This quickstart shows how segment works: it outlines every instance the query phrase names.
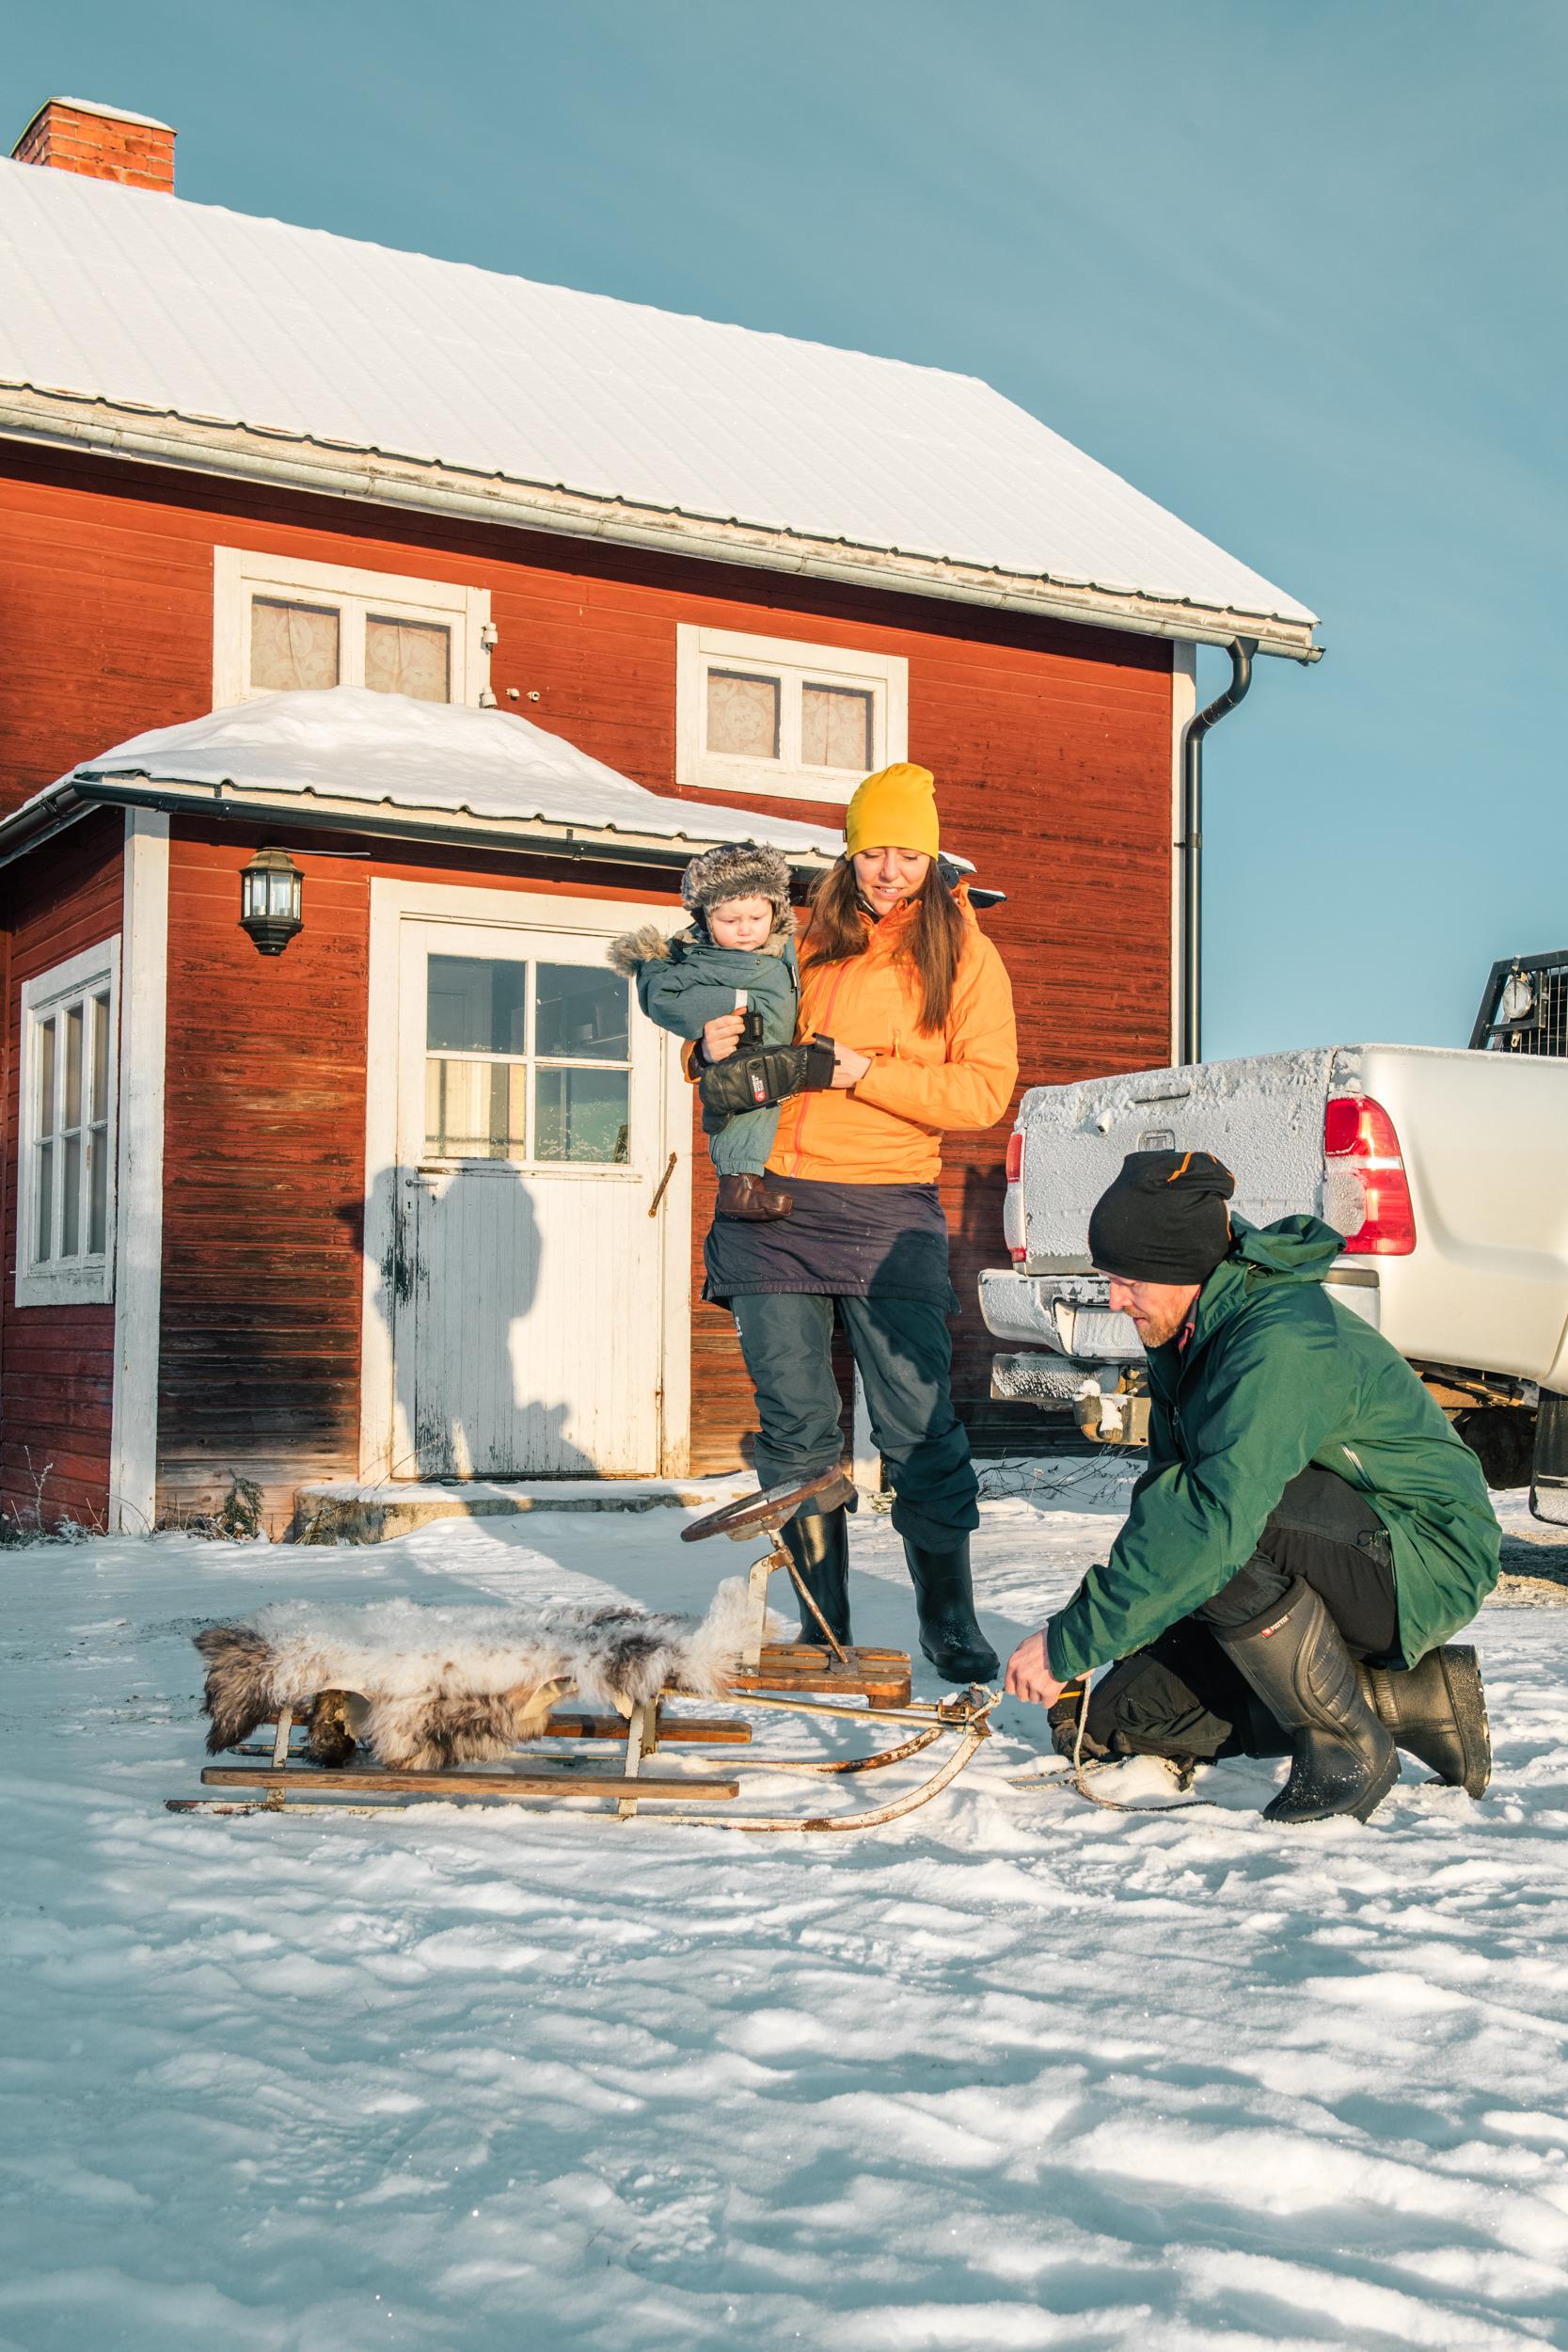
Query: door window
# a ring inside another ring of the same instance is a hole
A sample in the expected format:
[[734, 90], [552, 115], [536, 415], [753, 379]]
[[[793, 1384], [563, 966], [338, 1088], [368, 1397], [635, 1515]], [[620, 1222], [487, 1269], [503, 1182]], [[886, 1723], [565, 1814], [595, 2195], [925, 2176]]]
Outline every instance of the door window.
[[629, 1162], [629, 990], [625, 978], [594, 966], [432, 953], [427, 960], [426, 1158], [617, 1166]]

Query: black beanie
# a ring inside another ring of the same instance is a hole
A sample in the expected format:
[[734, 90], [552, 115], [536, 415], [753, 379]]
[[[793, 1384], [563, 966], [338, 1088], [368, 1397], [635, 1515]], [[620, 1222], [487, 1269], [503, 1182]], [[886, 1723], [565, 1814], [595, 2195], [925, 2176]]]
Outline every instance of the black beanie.
[[1091, 1213], [1088, 1234], [1089, 1254], [1096, 1268], [1121, 1279], [1178, 1285], [1205, 1282], [1231, 1248], [1231, 1228], [1226, 1203], [1235, 1191], [1235, 1178], [1212, 1153], [1165, 1150], [1132, 1152]]

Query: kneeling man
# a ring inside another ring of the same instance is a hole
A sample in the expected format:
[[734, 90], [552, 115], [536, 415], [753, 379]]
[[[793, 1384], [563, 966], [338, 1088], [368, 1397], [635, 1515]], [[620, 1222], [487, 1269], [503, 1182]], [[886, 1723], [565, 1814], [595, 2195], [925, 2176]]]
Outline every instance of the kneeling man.
[[1398, 1353], [1323, 1283], [1343, 1239], [1316, 1218], [1295, 1215], [1260, 1230], [1227, 1210], [1235, 1180], [1210, 1153], [1131, 1153], [1089, 1221], [1090, 1257], [1111, 1279], [1110, 1306], [1132, 1316], [1147, 1350], [1150, 1395], [1149, 1460], [1107, 1565], [1091, 1569], [1071, 1600], [1012, 1655], [1006, 1688], [1050, 1708], [1058, 1746], [1071, 1754], [1079, 1717], [1075, 1678], [1117, 1660], [1092, 1690], [1083, 1750], [1095, 1757], [1153, 1753], [1185, 1764], [1238, 1754], [1291, 1756], [1291, 1772], [1266, 1815], [1292, 1824], [1346, 1813], [1365, 1820], [1399, 1776], [1398, 1746], [1479, 1796], [1490, 1772], [1485, 1712], [1473, 1649], [1443, 1646], [1473, 1616], [1498, 1576], [1499, 1533], [1478, 1462]]

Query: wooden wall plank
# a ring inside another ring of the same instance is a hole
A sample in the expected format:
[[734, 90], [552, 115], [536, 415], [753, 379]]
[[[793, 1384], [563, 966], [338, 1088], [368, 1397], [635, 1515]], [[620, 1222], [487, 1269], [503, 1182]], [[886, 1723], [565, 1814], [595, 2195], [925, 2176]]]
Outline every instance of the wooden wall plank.
[[[673, 780], [675, 626], [687, 622], [902, 654], [910, 663], [910, 750], [938, 773], [946, 840], [1012, 895], [986, 922], [1014, 977], [1026, 1085], [1164, 1061], [1169, 1039], [1171, 652], [1157, 641], [799, 579], [177, 475], [90, 455], [8, 449], [0, 459], [0, 571], [11, 580], [7, 661], [0, 673], [0, 809], [134, 730], [198, 716], [211, 705], [213, 548], [225, 544], [488, 588], [499, 634], [491, 678], [501, 702], [654, 788], [704, 803]], [[235, 833], [202, 843], [187, 829], [180, 856], [168, 1061], [168, 1286], [163, 1337], [172, 1363], [199, 1327], [213, 1366], [237, 1331], [251, 1330], [280, 1398], [286, 1294], [316, 1298], [318, 1336], [337, 1365], [357, 1327], [349, 1280], [357, 1232], [369, 874], [506, 880], [506, 862], [440, 856], [309, 862], [307, 932], [265, 968], [235, 924], [236, 872], [258, 837]], [[1001, 1257], [1001, 1172], [1009, 1117], [987, 1136], [950, 1142], [942, 1190], [954, 1232], [957, 1391], [972, 1410], [987, 1396], [990, 1348], [975, 1306], [975, 1275]], [[753, 1415], [729, 1318], [699, 1306], [693, 1310], [693, 1468], [731, 1468]], [[212, 1456], [194, 1420], [165, 1464], [170, 1497], [210, 1487]], [[579, 866], [524, 871], [514, 863], [516, 884], [657, 898]], [[354, 1414], [332, 1405], [311, 1457], [352, 1468]], [[261, 1219], [275, 1247], [270, 1323], [253, 1295], [262, 1269], [236, 1253]], [[699, 1152], [693, 1248], [711, 1200]], [[789, 803], [790, 817], [842, 815]]]

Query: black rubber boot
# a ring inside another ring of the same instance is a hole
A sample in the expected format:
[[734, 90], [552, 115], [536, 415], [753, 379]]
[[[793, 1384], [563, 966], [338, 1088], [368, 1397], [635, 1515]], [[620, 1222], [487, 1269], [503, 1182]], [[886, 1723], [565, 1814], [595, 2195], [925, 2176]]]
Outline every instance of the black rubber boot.
[[1365, 1821], [1400, 1775], [1395, 1743], [1363, 1692], [1355, 1665], [1320, 1596], [1298, 1578], [1278, 1604], [1239, 1628], [1215, 1631], [1223, 1648], [1291, 1739], [1291, 1769], [1285, 1787], [1264, 1809], [1266, 1819], [1296, 1825], [1346, 1814]]
[[[847, 1648], [852, 1642], [847, 1587], [847, 1506], [841, 1504], [833, 1510], [795, 1516], [782, 1530], [783, 1538], [799, 1573], [836, 1640]], [[802, 1602], [799, 1641], [813, 1647], [826, 1647], [821, 1627]]]
[[961, 1537], [958, 1549], [936, 1551], [918, 1546], [905, 1536], [904, 1549], [916, 1597], [921, 1650], [942, 1677], [954, 1684], [992, 1681], [1000, 1673], [1000, 1661], [986, 1640], [974, 1614], [968, 1536]]
[[1363, 1690], [1398, 1747], [1428, 1766], [1446, 1784], [1462, 1788], [1475, 1800], [1483, 1794], [1490, 1780], [1491, 1752], [1483, 1688], [1476, 1650], [1469, 1645], [1451, 1645], [1428, 1654], [1415, 1668], [1403, 1671], [1362, 1664], [1358, 1670]]

